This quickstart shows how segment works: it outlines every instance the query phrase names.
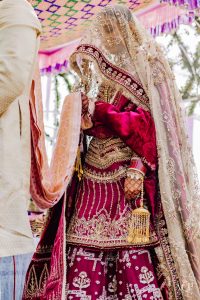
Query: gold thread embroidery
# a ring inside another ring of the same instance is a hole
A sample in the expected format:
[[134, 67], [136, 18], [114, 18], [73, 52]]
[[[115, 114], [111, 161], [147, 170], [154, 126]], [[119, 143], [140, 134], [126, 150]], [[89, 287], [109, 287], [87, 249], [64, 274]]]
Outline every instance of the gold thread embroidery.
[[109, 183], [113, 182], [122, 178], [126, 177], [127, 168], [125, 167], [120, 166], [117, 170], [108, 172], [97, 172], [88, 168], [85, 167], [84, 172], [84, 173], [83, 177], [87, 179], [93, 180], [100, 183], [100, 182]]
[[[113, 221], [105, 209], [102, 208], [101, 213], [97, 214], [92, 218], [87, 221], [85, 217], [79, 218], [76, 216], [73, 217], [70, 223], [67, 234], [67, 242], [70, 243], [89, 245], [90, 246], [106, 248], [120, 246], [134, 246], [141, 245], [141, 243], [135, 243], [134, 245], [127, 242], [127, 236], [130, 220], [130, 210], [125, 210], [125, 212], [121, 214], [119, 218]], [[156, 244], [158, 240], [155, 232], [151, 230], [149, 243], [143, 243], [143, 245]]]
[[[91, 166], [101, 169], [104, 169], [110, 166], [114, 163], [119, 162], [126, 161], [130, 160], [133, 154], [133, 152], [129, 147], [124, 144], [120, 138], [112, 138], [114, 137], [107, 139], [101, 139], [93, 138], [90, 144], [86, 157], [85, 162]], [[134, 156], [136, 157], [137, 156], [134, 152]]]

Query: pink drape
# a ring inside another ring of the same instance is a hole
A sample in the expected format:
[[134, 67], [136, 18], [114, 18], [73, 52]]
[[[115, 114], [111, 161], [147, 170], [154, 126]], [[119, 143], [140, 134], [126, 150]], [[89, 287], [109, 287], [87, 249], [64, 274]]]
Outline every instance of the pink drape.
[[66, 97], [63, 106], [61, 115], [59, 131], [58, 132], [56, 144], [54, 149], [50, 166], [48, 164], [47, 155], [45, 145], [45, 134], [43, 120], [42, 97], [39, 73], [37, 73], [32, 85], [30, 102], [31, 122], [32, 151], [31, 176], [30, 189], [32, 197], [39, 207], [44, 208], [52, 207], [61, 197], [66, 189], [72, 175], [78, 147], [81, 121], [81, 95], [78, 93], [73, 93]]

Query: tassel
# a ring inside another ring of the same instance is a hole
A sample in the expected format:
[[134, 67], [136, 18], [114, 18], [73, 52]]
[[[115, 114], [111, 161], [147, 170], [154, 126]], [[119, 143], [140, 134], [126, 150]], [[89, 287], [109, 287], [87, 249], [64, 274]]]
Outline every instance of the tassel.
[[150, 239], [150, 212], [146, 209], [143, 206], [143, 196], [144, 192], [143, 183], [142, 181], [142, 187], [141, 196], [140, 207], [133, 210], [131, 218], [130, 227], [128, 234], [127, 240], [129, 243], [136, 244], [148, 243]]
[[81, 159], [81, 155], [80, 146], [78, 148], [77, 155], [76, 159], [75, 166], [74, 168], [77, 173], [77, 174], [79, 181], [82, 179], [83, 173], [82, 163]]

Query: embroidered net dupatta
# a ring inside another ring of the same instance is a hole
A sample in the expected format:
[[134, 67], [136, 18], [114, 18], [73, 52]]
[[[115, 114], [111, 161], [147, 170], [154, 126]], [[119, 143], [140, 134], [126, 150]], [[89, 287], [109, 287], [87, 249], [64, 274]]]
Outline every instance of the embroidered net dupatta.
[[[123, 6], [111, 6], [105, 8], [98, 14], [77, 50], [71, 57], [71, 68], [76, 72], [80, 85], [90, 97], [95, 99], [101, 92], [102, 87], [114, 88], [116, 92], [120, 91], [135, 103], [147, 110], [151, 111], [156, 127], [157, 143], [159, 167], [158, 171], [161, 199], [168, 230], [171, 251], [179, 278], [181, 291], [184, 299], [200, 299], [200, 241], [199, 237], [200, 231], [200, 197], [198, 180], [190, 147], [189, 147], [180, 105], [181, 98], [176, 86], [175, 80], [168, 63], [160, 48], [129, 10]], [[140, 97], [140, 91], [134, 92], [134, 87], [127, 78], [119, 75], [121, 69], [124, 74], [129, 74], [141, 83], [149, 100]], [[117, 73], [111, 69], [105, 67], [104, 60], [118, 67]], [[105, 56], [103, 61], [99, 52]]]
[[31, 171], [30, 190], [32, 198], [40, 208], [49, 208], [55, 205], [59, 201], [66, 189], [72, 177], [79, 142], [81, 118], [81, 97], [80, 93], [73, 93], [66, 97], [63, 104], [60, 121], [60, 124], [57, 137], [50, 164], [48, 164], [48, 161], [45, 144], [45, 134], [43, 120], [43, 111], [42, 102], [41, 87], [39, 71], [36, 71], [32, 85], [30, 99], [31, 125]]

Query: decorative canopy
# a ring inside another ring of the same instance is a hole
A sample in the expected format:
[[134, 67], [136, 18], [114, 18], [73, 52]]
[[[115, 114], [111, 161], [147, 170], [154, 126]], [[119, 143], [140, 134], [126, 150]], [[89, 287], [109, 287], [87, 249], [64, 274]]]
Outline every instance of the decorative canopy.
[[40, 68], [43, 73], [59, 72], [63, 70], [67, 67], [67, 61], [69, 56], [78, 44], [78, 42], [96, 14], [105, 6], [113, 4], [120, 4], [125, 5], [136, 14], [145, 27], [155, 36], [163, 33], [167, 33], [176, 28], [181, 24], [189, 24], [194, 20], [195, 13], [199, 13], [200, 4], [200, 0], [163, 0], [162, 3], [158, 0], [32, 0], [32, 4], [42, 24], [43, 30], [41, 41], [40, 60]]

